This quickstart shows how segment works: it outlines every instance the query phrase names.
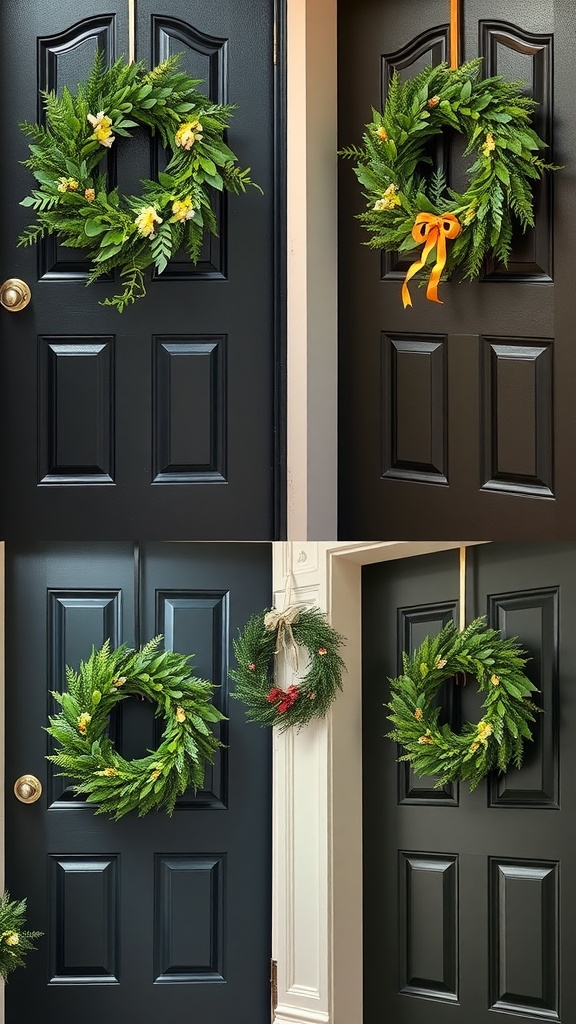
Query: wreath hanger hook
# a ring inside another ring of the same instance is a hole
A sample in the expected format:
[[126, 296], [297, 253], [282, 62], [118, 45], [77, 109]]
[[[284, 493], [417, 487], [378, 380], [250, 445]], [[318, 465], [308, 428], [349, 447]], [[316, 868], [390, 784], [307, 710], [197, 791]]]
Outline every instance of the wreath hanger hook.
[[449, 35], [450, 61], [450, 68], [454, 69], [458, 68], [460, 61], [460, 6], [461, 0], [450, 0], [450, 31]]

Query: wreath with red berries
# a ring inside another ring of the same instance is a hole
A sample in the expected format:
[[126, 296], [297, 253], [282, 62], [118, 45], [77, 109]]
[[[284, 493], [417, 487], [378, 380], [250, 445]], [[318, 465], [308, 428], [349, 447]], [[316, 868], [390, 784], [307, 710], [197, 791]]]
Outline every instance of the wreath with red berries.
[[[238, 667], [229, 674], [238, 686], [232, 696], [246, 703], [248, 719], [264, 726], [279, 726], [282, 731], [294, 726], [303, 726], [313, 719], [324, 717], [342, 684], [342, 672], [346, 668], [338, 650], [346, 639], [330, 626], [325, 615], [317, 608], [304, 608], [294, 605], [282, 611], [271, 609], [251, 617], [233, 644]], [[287, 661], [292, 669], [295, 681], [285, 688], [279, 686], [276, 677], [276, 659], [281, 652], [285, 653]], [[300, 664], [302, 649], [307, 653], [307, 662], [303, 673]]]

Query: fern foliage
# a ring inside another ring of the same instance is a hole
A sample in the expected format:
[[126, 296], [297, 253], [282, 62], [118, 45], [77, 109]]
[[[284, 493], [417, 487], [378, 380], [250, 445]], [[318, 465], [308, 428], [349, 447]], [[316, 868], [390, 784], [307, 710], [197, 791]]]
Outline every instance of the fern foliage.
[[[387, 735], [405, 750], [399, 761], [408, 761], [418, 776], [435, 776], [435, 787], [441, 787], [448, 782], [468, 780], [472, 790], [492, 770], [506, 771], [510, 764], [521, 768], [524, 741], [533, 739], [529, 723], [534, 721], [538, 708], [530, 696], [538, 690], [523, 672], [527, 659], [515, 638], [503, 638], [500, 631], [487, 627], [485, 618], [478, 618], [461, 632], [450, 622], [437, 636], [427, 638], [411, 656], [403, 654], [403, 674], [390, 680], [392, 695], [387, 707], [391, 713], [387, 716], [395, 728]], [[467, 722], [458, 735], [447, 724], [439, 725], [441, 708], [435, 702], [440, 686], [459, 674], [475, 677], [480, 692], [484, 695], [482, 719], [476, 724]]]
[[40, 937], [43, 932], [25, 930], [26, 900], [12, 901], [9, 892], [0, 893], [0, 978], [5, 980], [16, 968], [25, 966], [27, 954], [35, 949], [34, 940]]
[[[97, 804], [96, 813], [108, 814], [116, 819], [135, 809], [140, 817], [155, 809], [163, 809], [171, 816], [178, 796], [190, 787], [195, 791], [203, 784], [206, 765], [213, 762], [216, 751], [222, 745], [211, 728], [225, 717], [212, 703], [214, 685], [195, 676], [188, 656], [160, 649], [161, 637], [157, 637], [137, 651], [124, 645], [113, 651], [109, 640], [81, 663], [78, 670], [66, 668], [67, 690], [52, 694], [59, 706], [58, 714], [50, 718], [47, 731], [57, 743], [56, 753], [47, 756], [60, 770], [58, 774], [73, 779], [75, 792], [86, 795], [88, 801]], [[108, 733], [110, 714], [119, 702], [130, 697], [140, 697], [154, 703], [157, 716], [164, 719], [165, 726], [159, 746], [144, 757], [128, 761], [118, 753]]]
[[[163, 273], [173, 253], [184, 243], [189, 258], [196, 264], [202, 248], [205, 231], [218, 234], [211, 198], [214, 191], [241, 193], [254, 184], [247, 169], [240, 168], [224, 137], [234, 107], [213, 103], [197, 90], [200, 82], [179, 71], [180, 55], [172, 56], [149, 72], [142, 63], [128, 64], [122, 57], [106, 69], [102, 50], [97, 52], [88, 80], [79, 84], [75, 94], [64, 87], [60, 96], [52, 92], [42, 93], [46, 124], [22, 123], [21, 128], [28, 138], [30, 157], [24, 162], [35, 178], [35, 186], [20, 204], [33, 211], [37, 220], [20, 235], [19, 245], [34, 245], [45, 235], [55, 235], [63, 245], [85, 249], [92, 264], [88, 284], [118, 268], [121, 292], [103, 301], [121, 311], [145, 293], [145, 270], [153, 265], [157, 273]], [[168, 163], [155, 180], [144, 180], [139, 196], [124, 196], [108, 186], [103, 160], [107, 152], [143, 125], [168, 152]], [[142, 221], [140, 214], [152, 210], [155, 217]]]
[[[452, 70], [445, 64], [427, 68], [411, 79], [402, 80], [394, 73], [383, 112], [373, 110], [372, 122], [365, 127], [362, 146], [347, 146], [339, 155], [355, 163], [355, 172], [363, 189], [368, 208], [358, 216], [371, 238], [365, 243], [372, 248], [403, 252], [415, 249], [412, 231], [418, 213], [455, 215], [461, 226], [460, 235], [449, 245], [444, 275], [458, 269], [463, 278], [475, 279], [488, 255], [506, 265], [510, 255], [514, 223], [523, 231], [535, 224], [532, 184], [556, 166], [545, 162], [541, 153], [547, 146], [531, 127], [535, 102], [522, 91], [522, 83], [509, 81], [500, 76], [480, 79], [482, 59], [476, 59]], [[469, 184], [461, 194], [448, 187], [442, 168], [425, 175], [426, 164], [432, 163], [426, 151], [428, 142], [449, 128], [464, 136], [464, 155], [475, 157], [468, 170]], [[424, 277], [431, 269], [424, 267], [419, 273]]]

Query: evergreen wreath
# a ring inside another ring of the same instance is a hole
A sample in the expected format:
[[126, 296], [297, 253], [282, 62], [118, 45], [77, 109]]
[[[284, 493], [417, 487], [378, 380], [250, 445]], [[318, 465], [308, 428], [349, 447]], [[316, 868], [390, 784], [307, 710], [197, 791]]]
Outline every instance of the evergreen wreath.
[[[412, 79], [401, 81], [396, 72], [392, 77], [383, 113], [373, 110], [373, 120], [365, 129], [362, 147], [352, 146], [340, 150], [340, 155], [358, 162], [354, 172], [366, 190], [367, 210], [358, 217], [372, 237], [365, 244], [372, 248], [402, 252], [423, 245], [421, 254], [408, 269], [402, 289], [403, 306], [412, 305], [407, 283], [414, 275], [429, 275], [426, 298], [440, 303], [437, 290], [441, 277], [459, 268], [463, 278], [477, 279], [486, 256], [491, 255], [506, 265], [511, 252], [515, 219], [523, 231], [534, 224], [534, 208], [531, 181], [540, 179], [544, 171], [558, 168], [544, 162], [538, 153], [547, 146], [531, 127], [531, 118], [536, 102], [521, 92], [522, 83], [506, 81], [501, 75], [479, 81], [482, 59], [478, 58], [452, 70], [445, 64], [427, 68]], [[423, 165], [433, 163], [425, 148], [430, 139], [441, 134], [445, 128], [452, 128], [466, 138], [465, 157], [474, 152], [475, 160], [468, 169], [469, 185], [462, 194], [448, 187], [442, 168], [432, 172], [427, 180], [423, 175]], [[454, 240], [448, 251], [447, 240]]]
[[42, 932], [25, 930], [26, 900], [18, 901], [12, 901], [8, 892], [4, 891], [0, 896], [0, 978], [6, 980], [9, 974], [17, 968], [25, 966], [27, 954], [36, 948], [32, 941], [42, 936]]
[[[346, 668], [338, 650], [345, 639], [330, 626], [325, 615], [317, 608], [302, 608], [291, 606], [281, 612], [274, 609], [254, 615], [248, 621], [233, 644], [238, 668], [230, 672], [238, 687], [232, 695], [247, 704], [247, 718], [264, 726], [280, 726], [282, 731], [296, 725], [303, 726], [312, 719], [324, 717], [338, 690], [342, 688], [342, 671]], [[278, 686], [275, 677], [276, 656], [284, 649], [294, 671], [298, 671], [298, 645], [306, 649], [309, 659], [306, 672], [300, 680], [283, 689]]]
[[[45, 730], [60, 744], [61, 749], [46, 758], [62, 769], [58, 774], [75, 780], [75, 793], [86, 794], [88, 802], [97, 803], [96, 813], [109, 814], [116, 820], [135, 809], [140, 817], [155, 809], [164, 809], [171, 816], [177, 797], [191, 787], [196, 791], [203, 783], [206, 763], [213, 763], [215, 751], [222, 745], [210, 728], [225, 717], [211, 702], [214, 686], [194, 676], [188, 656], [171, 651], [159, 651], [160, 637], [156, 637], [138, 651], [123, 645], [112, 651], [109, 639], [98, 651], [94, 647], [87, 661], [82, 661], [78, 671], [66, 667], [67, 692], [51, 694], [62, 708]], [[116, 751], [108, 734], [109, 715], [118, 703], [130, 696], [138, 696], [156, 705], [156, 716], [164, 718], [166, 725], [158, 748], [142, 758], [128, 761]]]
[[[106, 70], [103, 51], [97, 52], [88, 81], [79, 84], [75, 96], [65, 86], [59, 99], [53, 92], [41, 92], [45, 107], [46, 125], [22, 123], [21, 128], [30, 139], [30, 157], [24, 162], [39, 184], [20, 204], [36, 211], [36, 223], [24, 230], [18, 244], [26, 246], [39, 242], [45, 235], [56, 235], [64, 246], [86, 249], [92, 265], [87, 284], [118, 268], [123, 291], [102, 302], [122, 310], [145, 293], [144, 270], [153, 264], [160, 275], [181, 244], [195, 265], [202, 249], [204, 228], [217, 235], [217, 226], [210, 200], [210, 189], [243, 193], [251, 182], [249, 170], [237, 167], [235, 155], [222, 139], [234, 107], [212, 103], [196, 89], [200, 82], [177, 70], [181, 55], [172, 56], [149, 72], [141, 62], [129, 64], [122, 57]], [[116, 188], [108, 190], [107, 177], [99, 165], [118, 137], [128, 137], [139, 124], [150, 129], [170, 152], [168, 166], [153, 180], [144, 180], [141, 196], [122, 196]]]
[[[451, 622], [435, 637], [427, 637], [411, 657], [403, 653], [403, 674], [390, 680], [392, 691], [391, 701], [385, 706], [392, 712], [388, 717], [395, 727], [387, 736], [401, 745], [406, 752], [398, 760], [408, 761], [419, 776], [438, 776], [434, 786], [440, 787], [448, 782], [469, 780], [471, 791], [493, 768], [505, 772], [511, 762], [520, 769], [523, 756], [523, 741], [533, 739], [528, 723], [535, 720], [535, 712], [540, 711], [528, 695], [538, 690], [522, 671], [527, 659], [515, 638], [502, 638], [500, 631], [487, 627], [485, 618], [478, 618], [460, 633]], [[459, 674], [469, 674], [477, 680], [480, 692], [485, 693], [483, 718], [476, 724], [467, 722], [459, 735], [453, 733], [449, 725], [438, 725], [441, 708], [434, 704], [437, 693], [443, 682]]]

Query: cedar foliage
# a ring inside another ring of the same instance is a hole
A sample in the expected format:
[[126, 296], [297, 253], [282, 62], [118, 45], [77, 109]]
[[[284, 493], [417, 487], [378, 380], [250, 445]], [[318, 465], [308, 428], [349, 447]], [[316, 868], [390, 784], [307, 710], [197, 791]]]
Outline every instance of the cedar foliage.
[[27, 953], [35, 949], [34, 940], [42, 936], [42, 932], [25, 930], [26, 900], [12, 901], [9, 892], [0, 893], [0, 978], [5, 980], [16, 968], [25, 966]]

